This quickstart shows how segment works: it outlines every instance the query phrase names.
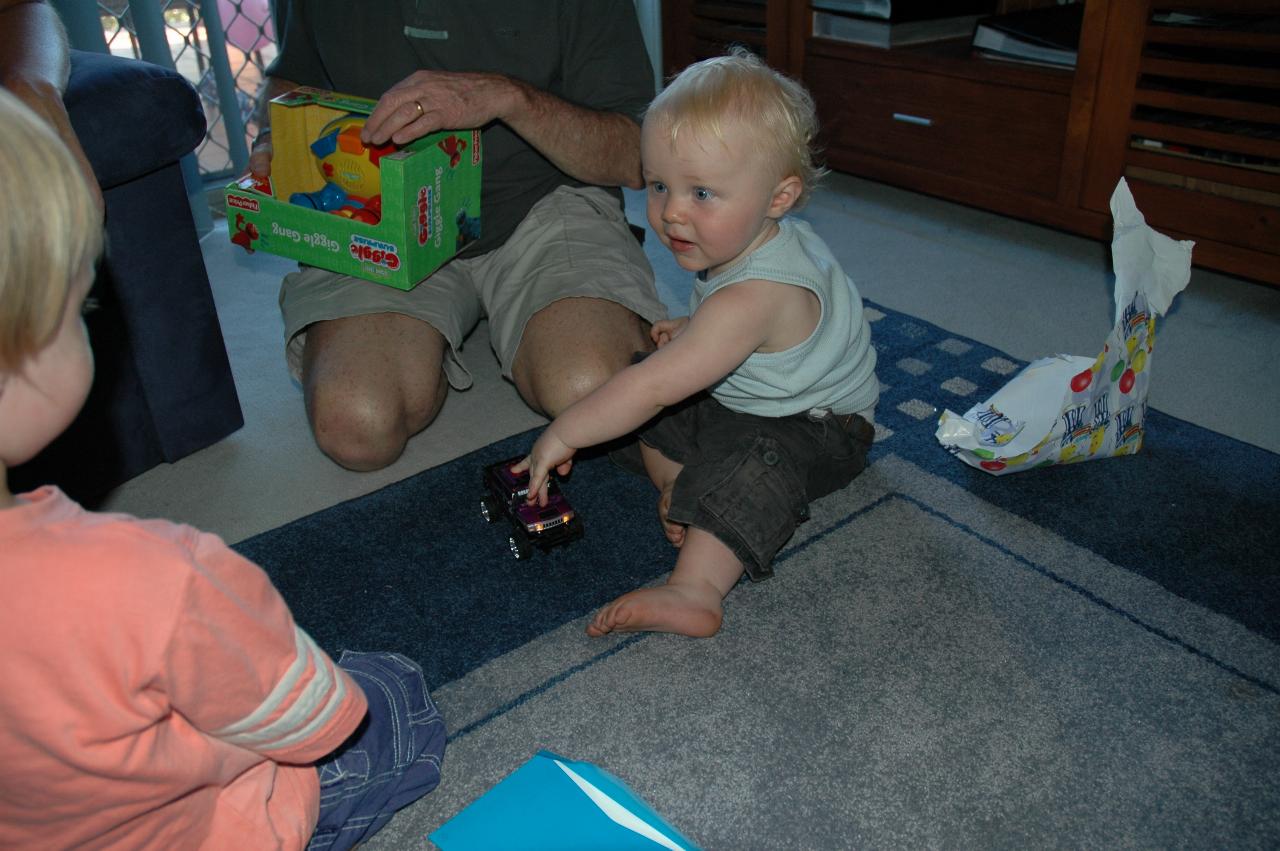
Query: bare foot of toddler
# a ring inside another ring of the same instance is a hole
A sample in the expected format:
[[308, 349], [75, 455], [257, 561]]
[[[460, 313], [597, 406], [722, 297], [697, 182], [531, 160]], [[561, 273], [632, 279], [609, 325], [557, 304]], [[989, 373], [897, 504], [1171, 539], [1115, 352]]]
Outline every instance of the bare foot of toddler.
[[719, 630], [722, 620], [721, 594], [713, 589], [703, 592], [680, 585], [667, 584], [661, 586], [640, 589], [624, 594], [598, 611], [586, 630], [589, 636], [598, 637], [614, 631], [625, 632], [652, 631], [680, 634], [692, 637], [710, 637]]

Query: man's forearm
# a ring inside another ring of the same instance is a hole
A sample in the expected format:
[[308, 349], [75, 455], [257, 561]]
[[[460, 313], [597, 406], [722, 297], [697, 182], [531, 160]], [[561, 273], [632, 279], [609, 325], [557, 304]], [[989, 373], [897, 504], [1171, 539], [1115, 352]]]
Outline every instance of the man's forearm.
[[518, 81], [511, 81], [514, 88], [511, 107], [501, 116], [505, 123], [561, 170], [575, 178], [589, 184], [638, 188], [643, 187], [639, 151], [640, 128], [633, 120], [621, 114], [595, 111], [576, 106]]

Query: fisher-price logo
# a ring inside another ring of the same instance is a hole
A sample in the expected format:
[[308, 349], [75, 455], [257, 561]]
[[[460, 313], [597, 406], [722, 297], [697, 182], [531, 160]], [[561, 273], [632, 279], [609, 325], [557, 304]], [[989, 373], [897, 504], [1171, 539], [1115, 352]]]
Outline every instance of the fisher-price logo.
[[432, 186], [421, 186], [417, 198], [417, 239], [419, 246], [425, 246], [431, 237], [432, 199]]
[[365, 237], [358, 234], [353, 234], [349, 246], [349, 251], [352, 257], [359, 261], [372, 263], [394, 271], [400, 268], [401, 262], [395, 246]]
[[232, 195], [227, 195], [227, 203], [229, 206], [250, 211], [255, 213], [260, 211], [260, 203], [255, 199]]

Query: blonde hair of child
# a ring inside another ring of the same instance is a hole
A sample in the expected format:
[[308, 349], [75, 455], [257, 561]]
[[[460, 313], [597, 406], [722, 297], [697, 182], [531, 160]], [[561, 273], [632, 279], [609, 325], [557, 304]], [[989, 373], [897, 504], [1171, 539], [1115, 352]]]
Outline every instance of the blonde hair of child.
[[103, 218], [76, 160], [54, 131], [34, 112], [10, 92], [0, 89], [0, 185], [6, 189], [7, 201], [0, 205], [0, 371], [15, 371], [27, 357], [41, 350], [56, 332], [76, 276], [101, 253], [103, 242]]
[[803, 85], [771, 68], [744, 47], [733, 47], [727, 55], [708, 59], [690, 65], [674, 77], [650, 105], [645, 119], [663, 121], [673, 145], [681, 134], [688, 132], [700, 139], [711, 137], [724, 142], [727, 124], [732, 123], [757, 135], [757, 145], [778, 168], [778, 178], [796, 176], [802, 180], [803, 189], [793, 209], [801, 208], [826, 171], [815, 163], [818, 123], [814, 101]]

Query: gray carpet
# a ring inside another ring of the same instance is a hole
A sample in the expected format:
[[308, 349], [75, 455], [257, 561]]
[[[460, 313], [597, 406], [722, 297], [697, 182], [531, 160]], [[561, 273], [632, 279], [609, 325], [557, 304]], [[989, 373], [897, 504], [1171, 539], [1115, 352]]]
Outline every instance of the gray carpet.
[[845, 490], [818, 503], [812, 520], [784, 552], [773, 581], [736, 588], [729, 598], [725, 628], [714, 641], [696, 641], [661, 635], [590, 640], [579, 621], [564, 626], [434, 692], [452, 732], [441, 787], [402, 813], [367, 846], [372, 849], [422, 848], [427, 834], [541, 748], [598, 764], [618, 776], [691, 839], [708, 849], [1135, 847], [1266, 848], [1280, 841], [1280, 657], [1274, 644], [902, 460], [888, 455]]

